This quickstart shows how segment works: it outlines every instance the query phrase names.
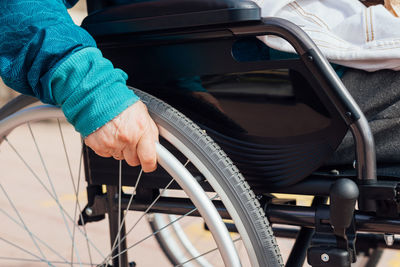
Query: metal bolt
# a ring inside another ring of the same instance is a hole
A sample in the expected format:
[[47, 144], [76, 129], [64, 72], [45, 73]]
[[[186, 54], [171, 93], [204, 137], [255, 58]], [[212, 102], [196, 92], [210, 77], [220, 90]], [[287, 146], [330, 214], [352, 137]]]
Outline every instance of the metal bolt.
[[256, 195], [257, 200], [260, 200], [264, 197], [260, 194]]
[[314, 59], [313, 58], [313, 56], [309, 55], [308, 54], [307, 58], [311, 63]]
[[334, 169], [329, 172], [334, 175], [339, 175], [340, 173], [338, 170]]
[[324, 262], [328, 262], [329, 260], [330, 259], [328, 254], [324, 253], [322, 254], [321, 255], [321, 260]]
[[350, 118], [354, 115], [349, 111], [345, 113], [348, 118]]
[[93, 210], [89, 207], [88, 206], [85, 210], [86, 215], [91, 216], [93, 214]]
[[392, 246], [394, 243], [394, 234], [384, 234], [384, 239], [387, 246]]

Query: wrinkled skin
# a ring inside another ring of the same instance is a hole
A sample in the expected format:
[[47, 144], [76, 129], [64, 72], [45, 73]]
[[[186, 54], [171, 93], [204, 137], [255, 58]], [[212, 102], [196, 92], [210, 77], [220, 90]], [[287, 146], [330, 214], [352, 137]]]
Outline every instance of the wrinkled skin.
[[118, 160], [124, 159], [129, 165], [134, 166], [141, 165], [144, 172], [150, 172], [155, 170], [157, 165], [155, 142], [158, 142], [158, 129], [148, 113], [147, 108], [140, 100], [128, 108], [115, 118], [85, 138], [85, 144], [94, 150], [97, 155], [104, 157], [113, 157]]

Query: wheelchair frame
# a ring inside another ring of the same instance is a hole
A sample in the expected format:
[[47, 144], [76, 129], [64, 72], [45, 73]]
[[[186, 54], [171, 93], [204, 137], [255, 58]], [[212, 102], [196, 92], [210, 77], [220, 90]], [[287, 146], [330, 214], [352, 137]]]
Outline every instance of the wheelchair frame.
[[[378, 180], [376, 176], [376, 165], [374, 141], [367, 120], [326, 59], [308, 36], [297, 26], [285, 20], [276, 18], [265, 18], [261, 22], [248, 25], [226, 26], [223, 33], [217, 36], [211, 33], [221, 30], [217, 27], [209, 33], [198, 36], [194, 33], [190, 42], [185, 45], [194, 47], [193, 42], [199, 43], [203, 40], [224, 40], [223, 48], [217, 45], [211, 57], [222, 64], [206, 65], [203, 61], [198, 64], [195, 74], [186, 69], [185, 74], [190, 75], [201, 73], [216, 73], [233, 71], [245, 71], [286, 67], [290, 66], [305, 75], [309, 80], [314, 82], [320, 90], [315, 92], [320, 98], [327, 99], [334, 107], [343, 121], [351, 130], [355, 143], [357, 178], [357, 186], [350, 180], [346, 180], [342, 185], [335, 185], [340, 187], [339, 192], [346, 191], [346, 188], [359, 188], [360, 195], [355, 189], [352, 196], [339, 195], [335, 197], [332, 193], [332, 189], [337, 181], [312, 174], [307, 178], [293, 185], [282, 188], [268, 189], [261, 193], [282, 193], [317, 195], [311, 207], [304, 207], [276, 204], [274, 199], [263, 198], [261, 202], [265, 205], [265, 211], [271, 223], [301, 226], [302, 228], [299, 232], [281, 229], [276, 229], [276, 236], [297, 237], [296, 243], [286, 266], [302, 266], [307, 248], [311, 242], [318, 251], [309, 250], [309, 260], [313, 266], [348, 266], [349, 261], [343, 260], [347, 257], [350, 261], [355, 259], [349, 255], [354, 254], [355, 246], [355, 236], [357, 231], [400, 234], [398, 210], [399, 188], [397, 181], [390, 181]], [[260, 36], [273, 35], [281, 37], [288, 41], [294, 48], [299, 56], [302, 64], [295, 60], [284, 60], [272, 62], [247, 62], [240, 65], [218, 49], [224, 49], [240, 38]], [[331, 228], [332, 222], [330, 213], [337, 212], [337, 210], [349, 210], [350, 224], [338, 225], [334, 228], [346, 228], [348, 233], [341, 236], [346, 242], [340, 242], [338, 234], [332, 234]], [[114, 61], [118, 67], [126, 65], [108, 49], [123, 39], [116, 34], [111, 42], [107, 42], [107, 37], [97, 36], [96, 39], [106, 55]], [[153, 210], [174, 214], [182, 214], [190, 209], [190, 203], [175, 203], [166, 200]], [[384, 239], [372, 234], [361, 234], [356, 237], [361, 241], [366, 241], [370, 244], [377, 241], [376, 246], [384, 246]], [[142, 77], [150, 76], [158, 70], [152, 70], [147, 73], [143, 72], [132, 64], [128, 70], [138, 74]], [[168, 43], [181, 42], [182, 33], [178, 31], [175, 35], [168, 36]], [[319, 248], [324, 248], [331, 256], [331, 262], [320, 261], [319, 257], [323, 251]], [[331, 249], [332, 244], [349, 252], [344, 256]], [[354, 211], [354, 197], [358, 199], [359, 210]], [[131, 40], [141, 42], [139, 35], [132, 34]], [[324, 204], [327, 196], [331, 197], [331, 207]], [[325, 242], [317, 239], [315, 232], [320, 233], [319, 238], [325, 234]], [[148, 42], [152, 38], [148, 36], [142, 39]], [[315, 194], [315, 188], [319, 188], [317, 194]], [[170, 209], [171, 204], [177, 209]], [[89, 7], [93, 1], [88, 1]], [[165, 37], [160, 43], [165, 42]], [[226, 218], [226, 213], [221, 215]], [[331, 241], [337, 238], [337, 242]], [[384, 206], [388, 207], [382, 210]], [[336, 203], [332, 203], [336, 199]]]

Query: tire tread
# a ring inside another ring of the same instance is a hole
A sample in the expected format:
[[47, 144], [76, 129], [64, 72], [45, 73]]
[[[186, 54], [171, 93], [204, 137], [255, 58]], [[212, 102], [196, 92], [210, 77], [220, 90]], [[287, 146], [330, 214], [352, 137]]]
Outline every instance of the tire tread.
[[255, 195], [241, 173], [222, 149], [207, 135], [205, 130], [203, 130], [193, 122], [173, 107], [151, 95], [136, 89], [134, 89], [136, 93], [147, 106], [150, 112], [154, 111], [172, 124], [181, 132], [192, 140], [197, 146], [201, 150], [212, 160], [237, 196], [250, 217], [250, 221], [253, 225], [259, 239], [259, 244], [265, 256], [267, 266], [273, 267], [278, 266], [284, 266], [280, 251], [268, 220]]

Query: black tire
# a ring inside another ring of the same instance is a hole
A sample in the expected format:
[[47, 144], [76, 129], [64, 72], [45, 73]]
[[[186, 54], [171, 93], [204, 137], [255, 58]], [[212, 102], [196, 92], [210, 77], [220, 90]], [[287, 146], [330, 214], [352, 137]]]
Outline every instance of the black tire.
[[[248, 236], [247, 244], [246, 248], [254, 251], [257, 262], [252, 262], [253, 266], [273, 267], [278, 266], [283, 266], [283, 261], [270, 225], [253, 192], [239, 171], [232, 162], [216, 143], [201, 129], [193, 122], [171, 106], [153, 96], [139, 90], [134, 89], [135, 92], [146, 105], [152, 117], [158, 125], [166, 130], [179, 140], [194, 154], [195, 154], [211, 173], [218, 185], [223, 190], [216, 190], [215, 185], [210, 180], [209, 182], [221, 197], [232, 218], [234, 218], [235, 225], [244, 228], [239, 231], [243, 237], [243, 230]], [[220, 192], [224, 192], [226, 196], [222, 197]], [[167, 141], [174, 143], [166, 137]]]
[[[172, 107], [164, 102], [144, 92], [134, 89], [136, 93], [147, 106], [150, 114], [160, 129], [164, 138], [177, 148], [183, 154], [190, 159], [197, 169], [202, 169], [207, 171], [209, 175], [204, 175], [207, 179], [209, 183], [218, 194], [234, 221], [237, 229], [241, 236], [246, 248], [252, 266], [270, 267], [283, 266], [283, 261], [270, 225], [253, 192], [238, 170], [227, 156], [221, 149], [208, 135], [189, 119]], [[6, 106], [0, 110], [0, 117], [2, 113], [9, 115], [11, 107], [12, 113], [32, 103], [31, 99], [21, 96], [14, 101], [14, 103], [21, 104], [15, 109], [16, 105]]]

